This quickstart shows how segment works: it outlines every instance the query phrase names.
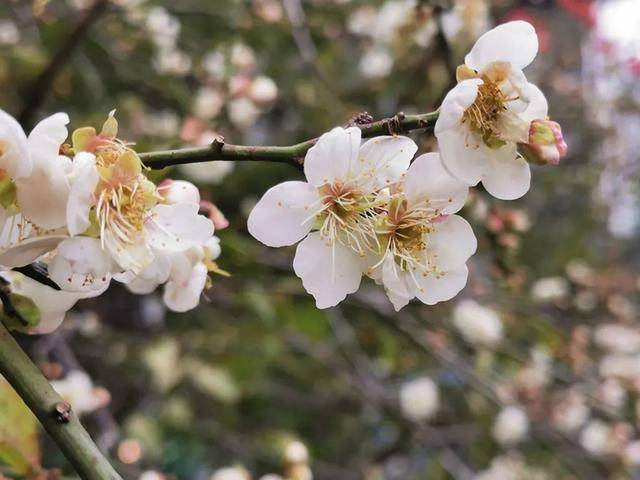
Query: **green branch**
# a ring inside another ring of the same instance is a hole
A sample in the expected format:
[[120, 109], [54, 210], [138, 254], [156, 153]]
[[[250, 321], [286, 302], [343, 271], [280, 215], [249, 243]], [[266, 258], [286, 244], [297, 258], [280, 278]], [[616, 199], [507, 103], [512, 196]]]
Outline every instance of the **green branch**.
[[[303, 163], [304, 154], [316, 143], [317, 137], [291, 146], [246, 146], [227, 144], [220, 137], [210, 145], [203, 147], [199, 147], [153, 152], [139, 153], [140, 157], [145, 165], [151, 168], [156, 169], [174, 165], [212, 161], [216, 160], [239, 161], [262, 161], [286, 163], [300, 167]], [[416, 130], [428, 130], [433, 128], [438, 117], [438, 111], [429, 113], [413, 115], [405, 115], [400, 113], [393, 117], [373, 122], [357, 118], [352, 123], [362, 129], [362, 136], [366, 138], [381, 135], [398, 134]]]
[[54, 440], [83, 480], [123, 480], [102, 454], [69, 406], [53, 389], [37, 367], [23, 351], [0, 320], [0, 373], [4, 376]]

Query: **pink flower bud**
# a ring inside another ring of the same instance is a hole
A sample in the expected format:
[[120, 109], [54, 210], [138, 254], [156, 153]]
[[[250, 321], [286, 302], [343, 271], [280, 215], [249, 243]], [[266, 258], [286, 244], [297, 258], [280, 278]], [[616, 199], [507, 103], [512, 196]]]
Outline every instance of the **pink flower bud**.
[[519, 151], [528, 162], [542, 165], [547, 164], [558, 164], [563, 157], [567, 155], [567, 145], [564, 140], [561, 127], [558, 123], [550, 120], [545, 120], [540, 119], [531, 121], [529, 132], [529, 140], [527, 144], [519, 144]]
[[216, 205], [209, 201], [204, 200], [200, 202], [200, 208], [208, 213], [208, 217], [213, 223], [216, 230], [221, 230], [226, 228], [229, 226], [229, 222], [221, 211], [217, 207]]

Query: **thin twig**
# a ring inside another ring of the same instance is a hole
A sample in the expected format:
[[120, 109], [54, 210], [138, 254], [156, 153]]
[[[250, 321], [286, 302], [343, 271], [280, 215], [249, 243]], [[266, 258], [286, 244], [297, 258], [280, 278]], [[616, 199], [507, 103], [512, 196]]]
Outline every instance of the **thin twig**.
[[[218, 160], [237, 161], [263, 161], [285, 163], [300, 167], [303, 163], [304, 154], [316, 143], [317, 137], [291, 146], [247, 146], [227, 144], [221, 136], [208, 146], [153, 152], [140, 153], [140, 157], [146, 166], [155, 169], [174, 165], [203, 162]], [[416, 130], [429, 130], [433, 128], [438, 117], [438, 111], [410, 116], [399, 112], [396, 116], [365, 124], [358, 125], [364, 138], [382, 135], [395, 135]]]

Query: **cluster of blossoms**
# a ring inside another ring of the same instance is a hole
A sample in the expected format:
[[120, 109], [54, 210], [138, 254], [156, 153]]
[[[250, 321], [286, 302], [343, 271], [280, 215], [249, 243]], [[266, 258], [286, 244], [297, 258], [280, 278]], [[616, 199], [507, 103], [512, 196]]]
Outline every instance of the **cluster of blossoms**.
[[[191, 107], [191, 115], [186, 118], [181, 129], [181, 139], [191, 145], [199, 146], [210, 145], [220, 134], [214, 130], [219, 123], [224, 115], [231, 124], [240, 130], [244, 130], [255, 124], [259, 117], [271, 108], [278, 96], [278, 88], [273, 79], [259, 72], [255, 53], [251, 47], [244, 43], [236, 42], [229, 45], [219, 47], [206, 53], [199, 64], [198, 73], [201, 85], [194, 96]], [[197, 163], [181, 165], [180, 170], [188, 178], [198, 183], [213, 184], [220, 183], [233, 168], [233, 163], [220, 161], [206, 164]], [[213, 129], [209, 123], [214, 122]]]
[[206, 53], [200, 63], [200, 74], [203, 85], [195, 95], [192, 107], [193, 113], [196, 117], [205, 120], [210, 120], [219, 116], [225, 106], [227, 115], [232, 124], [241, 129], [251, 126], [260, 114], [271, 106], [278, 96], [278, 88], [272, 78], [259, 73], [255, 52], [248, 44], [237, 42], [230, 45], [217, 48]]
[[[312, 480], [313, 476], [311, 469], [309, 465], [311, 460], [309, 452], [305, 444], [298, 440], [288, 439], [280, 439], [275, 442], [274, 449], [281, 457], [283, 474], [270, 473], [255, 477], [243, 465], [236, 465], [226, 466], [213, 471], [208, 480]], [[137, 480], [166, 480], [172, 477], [153, 470], [148, 470], [141, 475]]]
[[390, 74], [396, 61], [405, 58], [412, 58], [414, 49], [424, 49], [433, 45], [440, 27], [448, 43], [455, 47], [469, 44], [489, 28], [489, 10], [486, 0], [457, 0], [452, 3], [452, 8], [442, 12], [427, 3], [416, 0], [388, 0], [378, 7], [370, 3], [361, 4], [351, 12], [347, 21], [347, 28], [350, 33], [362, 39], [363, 53], [359, 62], [359, 69], [363, 76], [372, 80], [384, 79]]
[[380, 136], [361, 143], [361, 131], [358, 127], [336, 128], [321, 136], [307, 153], [304, 163], [305, 182], [293, 181], [280, 184], [267, 191], [249, 216], [248, 227], [251, 234], [266, 245], [276, 247], [299, 243], [293, 265], [306, 290], [313, 295], [319, 308], [333, 306], [358, 289], [364, 274], [383, 286], [397, 311], [415, 297], [429, 305], [452, 298], [465, 286], [468, 272], [466, 262], [476, 250], [476, 239], [468, 223], [456, 214], [465, 204], [469, 187], [481, 182], [489, 193], [500, 199], [516, 199], [528, 192], [531, 175], [528, 160], [537, 163], [556, 163], [567, 151], [558, 126], [547, 119], [547, 102], [541, 91], [525, 79], [522, 69], [532, 61], [537, 52], [538, 41], [534, 28], [526, 22], [511, 22], [495, 28], [481, 37], [458, 69], [459, 83], [445, 97], [434, 129], [441, 153], [425, 153], [412, 160], [418, 148], [411, 139], [400, 136]]
[[[57, 328], [67, 310], [79, 299], [99, 295], [107, 289], [112, 278], [125, 284], [134, 292], [146, 294], [161, 284], [165, 284], [164, 301], [171, 310], [184, 311], [195, 307], [208, 279], [208, 271], [218, 271], [215, 260], [221, 251], [212, 220], [198, 213], [201, 207], [199, 192], [196, 187], [185, 181], [169, 181], [157, 186], [147, 179], [140, 158], [128, 144], [116, 137], [118, 126], [112, 111], [99, 133], [92, 127], [79, 128], [71, 134], [71, 143], [66, 143], [68, 116], [60, 112], [40, 122], [27, 137], [16, 121], [0, 110], [0, 137], [2, 178], [0, 264], [5, 268], [0, 275], [12, 284], [12, 292], [31, 298], [40, 311], [39, 333]], [[9, 269], [26, 265], [40, 260], [47, 265], [49, 276], [62, 290], [57, 291]]]

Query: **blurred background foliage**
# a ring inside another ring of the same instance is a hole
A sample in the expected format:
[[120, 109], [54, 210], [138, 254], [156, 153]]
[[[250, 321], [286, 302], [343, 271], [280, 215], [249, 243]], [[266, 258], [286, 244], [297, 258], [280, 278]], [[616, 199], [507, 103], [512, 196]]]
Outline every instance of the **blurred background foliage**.
[[[122, 137], [135, 143], [139, 152], [207, 143], [220, 134], [233, 144], [286, 145], [315, 136], [365, 110], [377, 117], [434, 110], [455, 80], [453, 71], [478, 36], [496, 23], [517, 19], [531, 21], [540, 36], [540, 54], [526, 75], [548, 95], [551, 116], [562, 124], [571, 153], [558, 168], [534, 168], [533, 188], [522, 200], [502, 203], [475, 189], [464, 211], [479, 239], [479, 252], [471, 259], [469, 285], [455, 300], [431, 308], [417, 303], [395, 314], [380, 289], [368, 283], [337, 308], [319, 312], [291, 270], [292, 249], [269, 250], [247, 235], [245, 224], [250, 207], [270, 185], [302, 175], [288, 165], [216, 162], [161, 171], [155, 177], [188, 178], [227, 216], [231, 226], [218, 232], [223, 248], [219, 263], [232, 277], [214, 277], [200, 307], [187, 315], [166, 312], [159, 293], [138, 297], [116, 283], [100, 298], [81, 302], [55, 334], [19, 339], [62, 395], [71, 400], [100, 447], [107, 451], [125, 478], [238, 480], [257, 479], [553, 479], [640, 478], [640, 329], [638, 325], [638, 165], [640, 161], [640, 4], [634, 0], [402, 0], [368, 1], [345, 0], [161, 1], [133, 0], [3, 0], [0, 5], [0, 105], [28, 127], [49, 112], [67, 111], [74, 127], [101, 124], [109, 110], [116, 108]], [[36, 426], [5, 383], [0, 383], [0, 470], [7, 478], [72, 478], [74, 474], [54, 444]], [[423, 151], [435, 148], [434, 139], [427, 133], [413, 136]]]

